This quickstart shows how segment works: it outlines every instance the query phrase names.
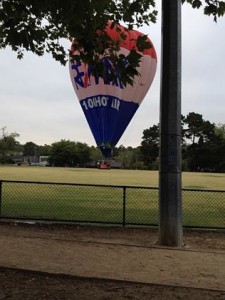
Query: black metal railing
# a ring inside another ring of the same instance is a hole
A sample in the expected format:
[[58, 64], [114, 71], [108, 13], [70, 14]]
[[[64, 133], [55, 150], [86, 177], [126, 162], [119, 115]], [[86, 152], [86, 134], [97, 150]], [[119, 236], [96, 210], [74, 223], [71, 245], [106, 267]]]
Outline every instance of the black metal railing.
[[[158, 225], [158, 188], [152, 187], [128, 186], [108, 185], [63, 183], [20, 181], [1, 180], [0, 183], [0, 219], [6, 219], [29, 220], [84, 223], [99, 223], [127, 225]], [[218, 228], [225, 228], [225, 191], [221, 190], [202, 190], [182, 189], [183, 207], [183, 224], [187, 227]]]

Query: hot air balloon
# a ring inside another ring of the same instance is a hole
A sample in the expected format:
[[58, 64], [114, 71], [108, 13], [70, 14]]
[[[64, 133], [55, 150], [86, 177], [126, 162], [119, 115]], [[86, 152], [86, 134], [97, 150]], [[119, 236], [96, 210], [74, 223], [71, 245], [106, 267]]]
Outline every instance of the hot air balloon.
[[[97, 145], [101, 151], [105, 159], [111, 159], [112, 150], [118, 142], [131, 120], [144, 98], [150, 87], [154, 77], [156, 70], [157, 61], [156, 52], [152, 43], [148, 37], [147, 40], [152, 46], [142, 52], [143, 57], [138, 70], [140, 76], [135, 76], [133, 85], [123, 85], [119, 77], [113, 82], [107, 78], [107, 71], [104, 79], [90, 75], [89, 66], [82, 62], [70, 62], [69, 66], [71, 79], [74, 89], [93, 135]], [[143, 36], [143, 34], [135, 30], [128, 30], [119, 25], [112, 27], [110, 21], [105, 30], [110, 38], [116, 40], [121, 40], [120, 49], [117, 53], [127, 55], [132, 49], [136, 48], [136, 41], [139, 36]], [[108, 69], [110, 74], [111, 63], [107, 57], [103, 57], [105, 68]], [[119, 26], [120, 30], [125, 34], [126, 38], [122, 40], [116, 26]], [[76, 54], [76, 48], [72, 54]]]

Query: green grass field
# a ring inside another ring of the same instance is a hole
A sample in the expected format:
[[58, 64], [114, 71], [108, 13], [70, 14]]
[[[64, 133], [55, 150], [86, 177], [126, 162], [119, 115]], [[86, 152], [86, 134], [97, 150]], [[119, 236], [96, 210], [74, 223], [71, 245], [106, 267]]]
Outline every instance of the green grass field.
[[[119, 223], [123, 223], [123, 197], [124, 189], [120, 187], [104, 187], [40, 184], [3, 183], [2, 190], [2, 205], [1, 210], [3, 218], [4, 217], [74, 221]], [[34, 167], [12, 166], [10, 167], [0, 166], [0, 179], [5, 180], [17, 180], [41, 182], [95, 184], [129, 186], [126, 190], [126, 222], [130, 224], [158, 224], [158, 189], [140, 189], [132, 188], [132, 186], [147, 187], [158, 187], [158, 172], [154, 171], [124, 170], [109, 170], [66, 168]], [[225, 190], [225, 174], [199, 173], [183, 173], [183, 188], [196, 189], [202, 190], [202, 192], [188, 191], [183, 191], [183, 215], [184, 225], [189, 226], [212, 227], [225, 228], [225, 193], [208, 192], [204, 190]]]
[[[158, 171], [126, 170], [102, 170], [96, 169], [74, 168], [59, 168], [43, 167], [21, 166], [0, 166], [0, 179], [4, 180], [25, 180], [34, 181], [71, 183], [92, 184], [99, 184], [122, 185], [135, 186], [158, 187]], [[225, 190], [225, 173], [193, 173], [183, 172], [182, 176], [183, 188], [202, 189]]]

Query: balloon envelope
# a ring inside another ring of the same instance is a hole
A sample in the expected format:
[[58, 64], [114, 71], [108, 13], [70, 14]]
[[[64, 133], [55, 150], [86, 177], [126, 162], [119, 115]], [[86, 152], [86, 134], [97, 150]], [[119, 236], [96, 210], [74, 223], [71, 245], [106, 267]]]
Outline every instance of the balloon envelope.
[[[108, 58], [104, 56], [103, 60], [107, 71], [104, 79], [90, 75], [89, 66], [81, 62], [73, 62], [69, 64], [71, 78], [73, 86], [97, 145], [105, 158], [111, 157], [111, 151], [118, 142], [131, 120], [144, 98], [151, 85], [156, 71], [157, 59], [154, 47], [150, 39], [146, 39], [151, 43], [151, 48], [147, 49], [142, 52], [143, 57], [138, 70], [141, 75], [134, 78], [134, 84], [125, 86], [121, 82], [119, 77], [113, 82], [108, 79], [112, 69], [110, 62]], [[139, 36], [143, 34], [135, 30], [125, 30], [123, 26], [119, 26], [126, 36], [126, 39], [121, 41], [119, 54], [128, 55], [131, 50], [136, 47], [136, 41]], [[120, 36], [115, 27], [111, 28], [109, 23], [106, 29], [107, 34], [113, 39], [121, 40]]]

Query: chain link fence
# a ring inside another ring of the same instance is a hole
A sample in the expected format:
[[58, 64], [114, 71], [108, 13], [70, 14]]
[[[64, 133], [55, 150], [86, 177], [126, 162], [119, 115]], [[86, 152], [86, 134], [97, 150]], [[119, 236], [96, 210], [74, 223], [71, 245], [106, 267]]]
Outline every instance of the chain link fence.
[[[0, 183], [0, 219], [7, 219], [49, 221], [57, 221], [81, 223], [99, 223], [127, 225], [158, 225], [158, 188], [148, 187], [124, 186], [81, 184], [73, 184], [42, 182], [14, 181], [1, 180]], [[188, 227], [211, 228], [225, 228], [225, 191], [211, 190], [198, 190], [182, 189], [183, 207], [183, 226]]]

